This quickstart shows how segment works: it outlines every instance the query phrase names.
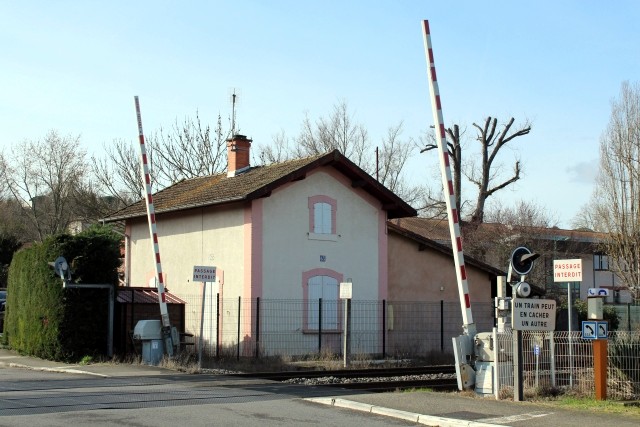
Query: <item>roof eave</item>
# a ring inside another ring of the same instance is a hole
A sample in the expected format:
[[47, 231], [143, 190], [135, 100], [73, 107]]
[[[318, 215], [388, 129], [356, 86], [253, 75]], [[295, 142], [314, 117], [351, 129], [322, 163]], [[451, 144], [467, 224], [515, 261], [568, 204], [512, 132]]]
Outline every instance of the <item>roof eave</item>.
[[[201, 208], [210, 206], [234, 203], [245, 201], [249, 199], [247, 196], [242, 196], [238, 197], [215, 201], [202, 204], [203, 203], [196, 203], [189, 205], [181, 205], [177, 207], [168, 209], [158, 210], [155, 211], [156, 214], [162, 214], [193, 209], [197, 208]], [[102, 221], [107, 223], [130, 219], [136, 218], [143, 217], [147, 215], [146, 211], [144, 212], [135, 214], [118, 216], [114, 216], [102, 219]]]

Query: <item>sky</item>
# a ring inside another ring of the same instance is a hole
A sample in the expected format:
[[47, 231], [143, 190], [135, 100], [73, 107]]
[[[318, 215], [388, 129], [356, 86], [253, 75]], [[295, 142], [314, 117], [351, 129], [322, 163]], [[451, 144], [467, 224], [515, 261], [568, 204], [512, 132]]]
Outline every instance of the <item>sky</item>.
[[[515, 205], [521, 199], [541, 206], [566, 229], [590, 199], [598, 166], [599, 139], [607, 128], [612, 102], [619, 94], [621, 83], [640, 79], [640, 1], [560, 1], [335, 1], [236, 0], [232, 1], [0, 1], [0, 150], [6, 152], [23, 141], [42, 139], [50, 129], [65, 135], [81, 135], [81, 149], [98, 156], [116, 139], [138, 141], [134, 96], [139, 96], [145, 135], [198, 112], [202, 120], [214, 124], [219, 113], [228, 118], [231, 111], [230, 94], [238, 92], [237, 121], [240, 131], [253, 139], [255, 145], [268, 145], [279, 131], [295, 137], [306, 114], [312, 119], [329, 115], [335, 104], [346, 100], [355, 120], [365, 126], [374, 145], [381, 141], [389, 127], [403, 122], [403, 137], [417, 139], [433, 126], [421, 21], [429, 20], [444, 119], [447, 126], [456, 123], [466, 130], [466, 156], [471, 158], [477, 145], [473, 123], [483, 123], [487, 116], [497, 117], [502, 124], [514, 116], [516, 125], [531, 121], [532, 133], [516, 140], [501, 154], [500, 163], [507, 172], [518, 157], [525, 171], [520, 181], [489, 200], [495, 206]], [[406, 168], [412, 182], [440, 185], [436, 152], [420, 154], [417, 149]]]

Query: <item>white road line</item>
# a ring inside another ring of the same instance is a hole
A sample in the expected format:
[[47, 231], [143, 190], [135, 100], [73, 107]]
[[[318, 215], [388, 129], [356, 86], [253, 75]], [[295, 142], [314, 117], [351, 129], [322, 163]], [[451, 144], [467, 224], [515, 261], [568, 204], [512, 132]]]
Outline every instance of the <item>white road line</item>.
[[551, 415], [554, 413], [536, 412], [531, 412], [533, 413], [528, 413], [509, 416], [492, 418], [479, 419], [478, 422], [491, 423], [503, 424], [513, 422], [529, 420], [535, 418], [543, 417], [546, 416]]
[[492, 424], [478, 420], [474, 421], [454, 419], [450, 418], [420, 414], [392, 409], [364, 403], [356, 402], [339, 398], [323, 397], [317, 398], [306, 398], [302, 400], [337, 407], [396, 418], [415, 422], [419, 424], [436, 427], [503, 427], [496, 424]]

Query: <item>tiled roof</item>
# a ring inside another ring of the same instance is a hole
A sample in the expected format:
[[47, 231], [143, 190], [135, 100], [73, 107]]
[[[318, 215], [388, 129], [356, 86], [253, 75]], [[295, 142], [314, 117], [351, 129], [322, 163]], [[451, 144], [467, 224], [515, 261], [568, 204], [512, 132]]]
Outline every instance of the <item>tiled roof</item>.
[[[402, 218], [394, 219], [393, 223], [422, 236], [436, 241], [450, 243], [449, 225], [446, 219], [414, 218]], [[605, 239], [605, 234], [588, 230], [568, 230], [555, 227], [551, 228], [537, 227], [520, 227], [521, 230], [537, 236], [541, 239], [552, 240], [568, 240], [576, 242], [591, 243], [598, 243]], [[498, 232], [502, 234], [508, 234], [509, 226], [503, 224], [493, 223], [483, 223], [478, 226], [478, 230], [487, 235]], [[464, 224], [462, 227], [464, 233]]]
[[[117, 290], [117, 303], [135, 303], [158, 304], [159, 301], [157, 289], [145, 287], [119, 287]], [[186, 302], [167, 291], [165, 292], [166, 302], [170, 304], [186, 304]]]
[[[213, 205], [244, 201], [268, 196], [273, 190], [286, 183], [304, 178], [309, 171], [322, 166], [332, 166], [352, 180], [354, 185], [362, 188], [381, 201], [388, 213], [388, 218], [393, 218], [416, 215], [416, 211], [405, 202], [354, 164], [339, 152], [335, 151], [321, 155], [258, 167], [253, 167], [233, 177], [228, 177], [224, 174], [206, 176], [181, 181], [158, 192], [153, 195], [154, 207], [157, 214]], [[104, 221], [111, 222], [146, 215], [146, 206], [143, 199], [110, 215]]]
[[402, 228], [425, 238], [439, 242], [445, 242], [450, 244], [450, 240], [449, 227], [446, 219], [432, 219], [415, 217], [413, 218], [402, 218], [394, 219], [392, 223]]

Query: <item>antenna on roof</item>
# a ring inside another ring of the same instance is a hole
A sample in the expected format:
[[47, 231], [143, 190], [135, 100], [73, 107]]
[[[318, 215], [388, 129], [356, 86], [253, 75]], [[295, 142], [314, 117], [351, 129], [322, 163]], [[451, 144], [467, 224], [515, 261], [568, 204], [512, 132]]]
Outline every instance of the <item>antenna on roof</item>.
[[230, 97], [232, 107], [231, 124], [231, 136], [233, 136], [237, 133], [236, 126], [236, 106], [239, 101], [239, 92], [236, 88], [232, 88]]

